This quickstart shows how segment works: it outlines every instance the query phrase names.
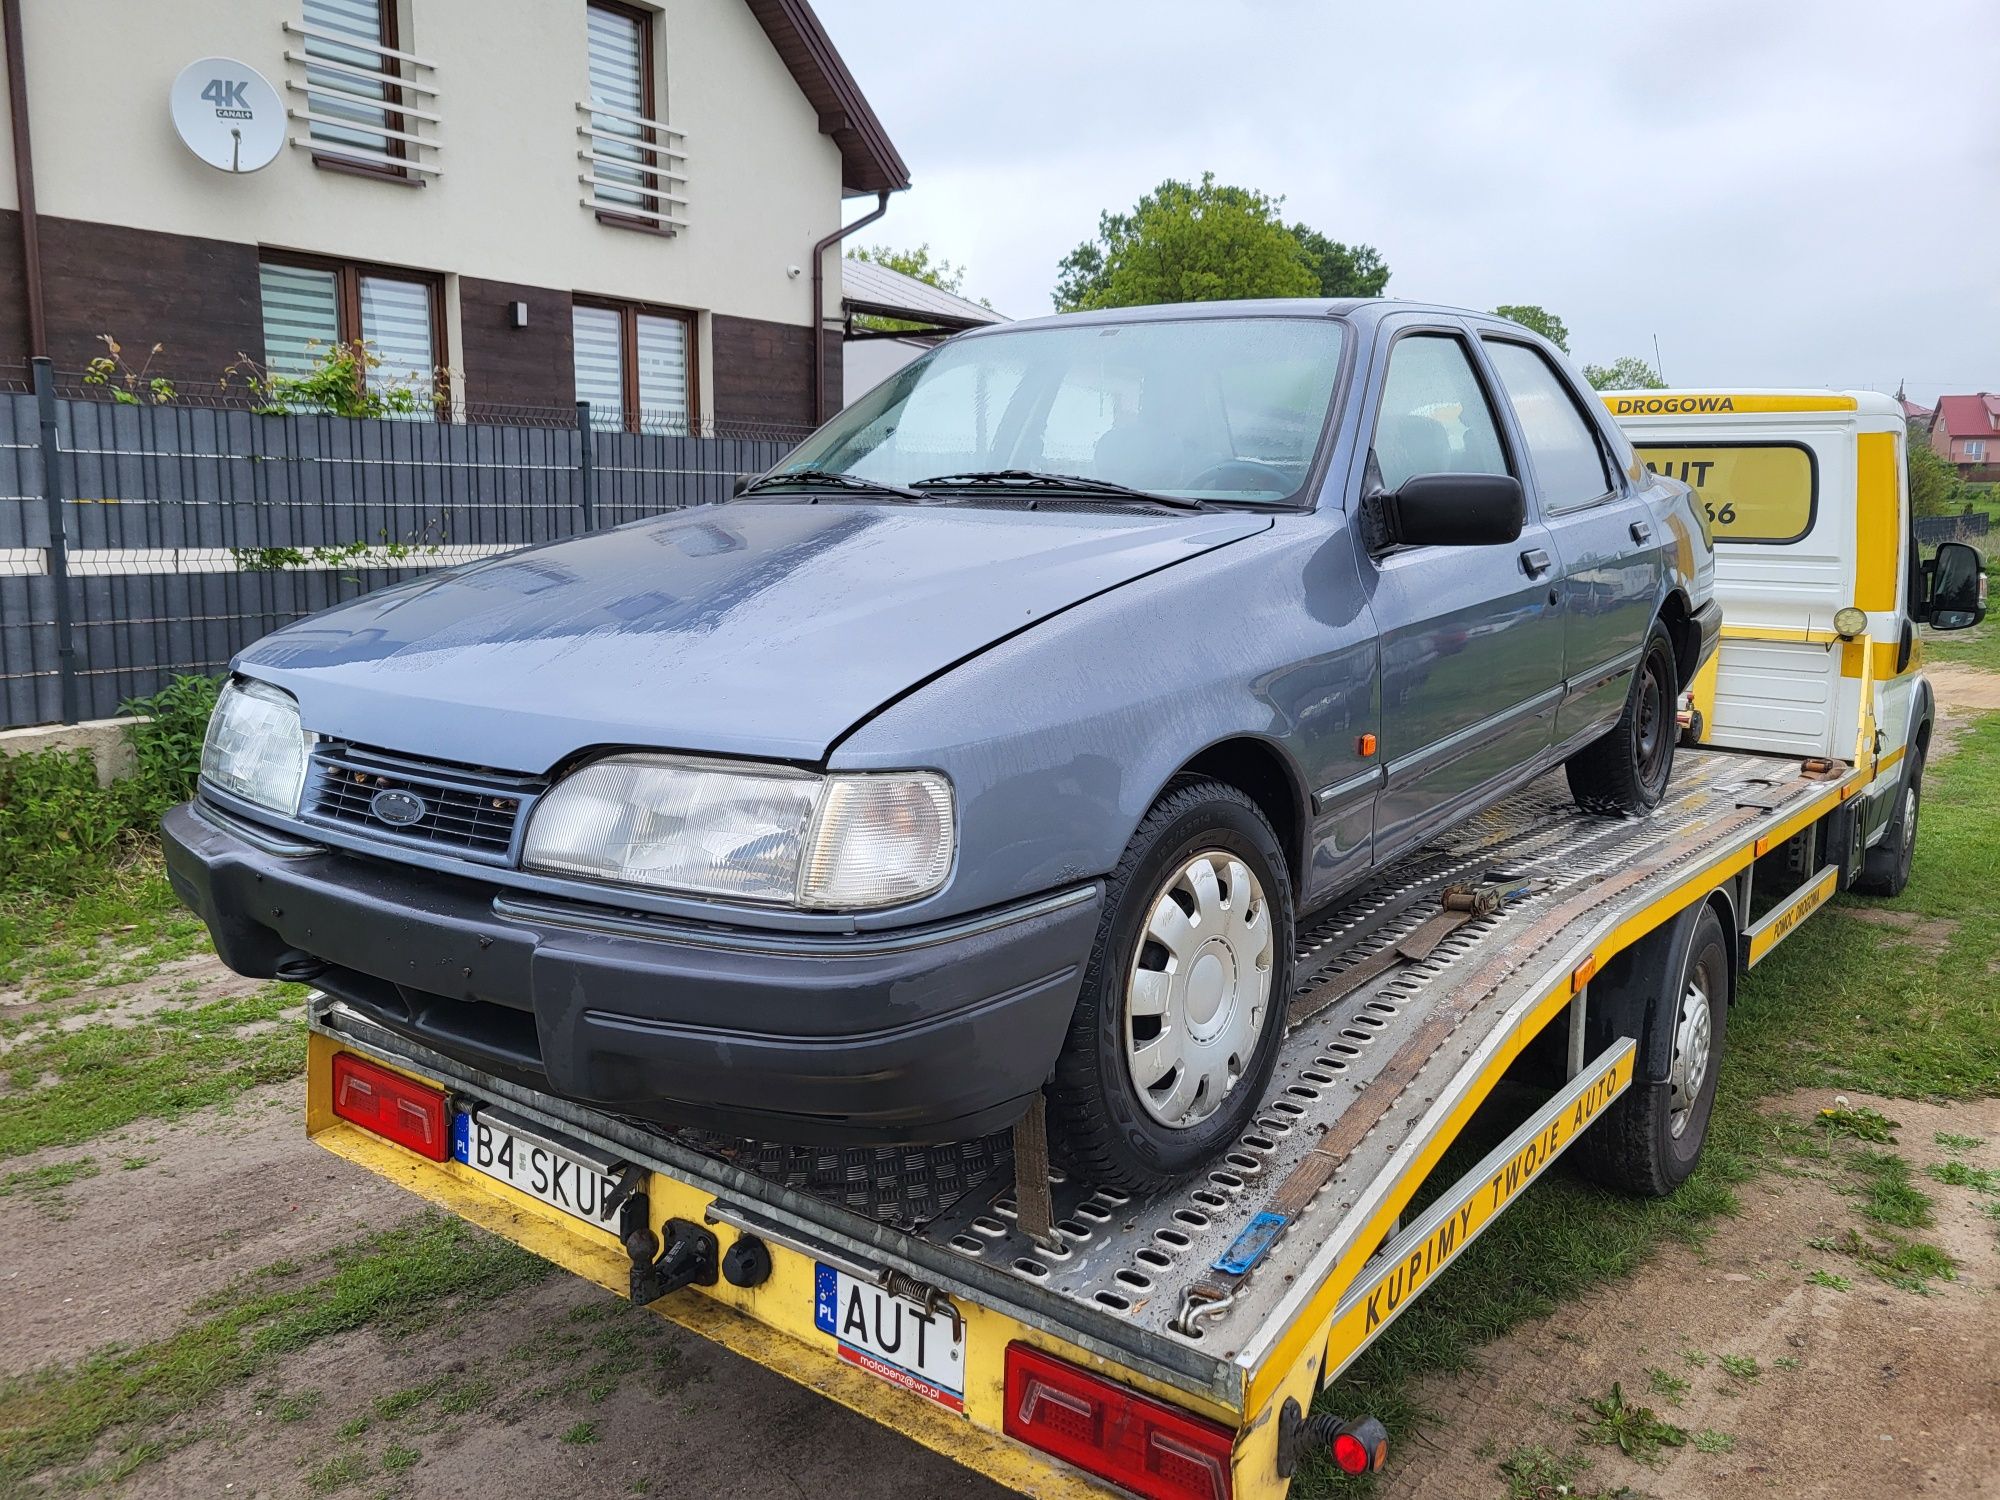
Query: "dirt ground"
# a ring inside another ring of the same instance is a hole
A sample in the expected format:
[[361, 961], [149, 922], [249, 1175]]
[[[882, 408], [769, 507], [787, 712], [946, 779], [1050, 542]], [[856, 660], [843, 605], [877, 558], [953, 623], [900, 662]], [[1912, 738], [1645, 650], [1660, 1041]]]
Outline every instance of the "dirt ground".
[[[1836, 1239], [1857, 1221], [1853, 1202], [1824, 1176], [1767, 1175], [1746, 1186], [1741, 1214], [1721, 1221], [1703, 1249], [1669, 1248], [1636, 1273], [1486, 1346], [1475, 1374], [1426, 1382], [1416, 1396], [1443, 1419], [1396, 1455], [1383, 1498], [1502, 1495], [1495, 1462], [1520, 1444], [1570, 1451], [1582, 1397], [1603, 1395], [1618, 1381], [1627, 1397], [1692, 1434], [1707, 1431], [1730, 1439], [1725, 1453], [1668, 1448], [1656, 1469], [1600, 1445], [1580, 1489], [1688, 1500], [1773, 1494], [1791, 1497], [2000, 1495], [2000, 1224], [1981, 1214], [1979, 1194], [1918, 1178], [1936, 1201], [1937, 1223], [1922, 1234], [1958, 1260], [1958, 1279], [1922, 1295], [1880, 1283], [1839, 1253], [1812, 1248], [1812, 1240]], [[1933, 1141], [1938, 1131], [1983, 1137], [1983, 1145], [1956, 1158], [1975, 1166], [2000, 1167], [2000, 1099], [1949, 1108], [1856, 1095], [1850, 1104], [1875, 1107], [1901, 1124], [1895, 1149], [1919, 1166], [1954, 1159]], [[1771, 1103], [1772, 1110], [1807, 1118], [1834, 1098], [1817, 1092]], [[1676, 1405], [1650, 1386], [1652, 1368], [1689, 1383]], [[1753, 1358], [1761, 1373], [1744, 1380], [1723, 1369], [1722, 1356]], [[1809, 1282], [1814, 1270], [1849, 1279], [1847, 1291]]]
[[[383, 1457], [396, 1446], [419, 1456], [387, 1492], [443, 1500], [501, 1495], [580, 1497], [686, 1493], [686, 1475], [699, 1473], [703, 1496], [826, 1496], [865, 1472], [878, 1497], [999, 1496], [1005, 1492], [862, 1418], [574, 1278], [558, 1275], [460, 1322], [389, 1342], [367, 1329], [314, 1343], [169, 1433], [169, 1452], [103, 1493], [131, 1497], [289, 1497], [384, 1493]], [[171, 1125], [143, 1122], [88, 1143], [98, 1160], [145, 1157], [146, 1165], [71, 1184], [56, 1194], [0, 1197], [0, 1378], [76, 1359], [111, 1342], [132, 1345], [166, 1337], [200, 1315], [202, 1302], [261, 1268], [310, 1256], [406, 1220], [416, 1207], [409, 1195], [305, 1141], [302, 1084], [257, 1090]], [[490, 1381], [500, 1394], [484, 1411], [457, 1419], [423, 1404], [353, 1440], [339, 1435], [379, 1398], [445, 1379]], [[601, 1398], [578, 1385], [606, 1345], [626, 1355]], [[326, 1466], [352, 1451], [368, 1467], [350, 1484], [331, 1484]], [[78, 1155], [71, 1148], [20, 1158], [10, 1169]], [[588, 1443], [561, 1440], [581, 1422], [592, 1429]]]

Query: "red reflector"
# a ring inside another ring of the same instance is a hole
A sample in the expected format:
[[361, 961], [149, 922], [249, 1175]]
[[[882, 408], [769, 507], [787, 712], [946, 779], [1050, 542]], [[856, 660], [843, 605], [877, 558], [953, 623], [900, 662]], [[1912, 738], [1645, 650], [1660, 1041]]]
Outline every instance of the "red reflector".
[[1372, 1461], [1372, 1456], [1366, 1446], [1356, 1437], [1349, 1433], [1342, 1433], [1335, 1438], [1332, 1447], [1332, 1455], [1337, 1466], [1346, 1474], [1357, 1475], [1368, 1471]]
[[1227, 1500], [1232, 1493], [1231, 1460], [1235, 1435], [1228, 1429], [1141, 1394], [1017, 1342], [1006, 1349], [1005, 1433], [1150, 1500]]
[[332, 1109], [337, 1116], [433, 1160], [444, 1161], [450, 1154], [446, 1098], [444, 1093], [349, 1053], [336, 1053], [332, 1062]]

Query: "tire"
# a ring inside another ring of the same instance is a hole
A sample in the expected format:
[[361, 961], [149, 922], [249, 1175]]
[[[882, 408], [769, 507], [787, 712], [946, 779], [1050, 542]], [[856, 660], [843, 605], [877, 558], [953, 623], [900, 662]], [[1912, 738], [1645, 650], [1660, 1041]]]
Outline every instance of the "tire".
[[[1052, 1143], [1064, 1163], [1088, 1182], [1132, 1192], [1154, 1192], [1197, 1168], [1236, 1141], [1261, 1105], [1283, 1036], [1293, 963], [1294, 917], [1287, 862], [1278, 837], [1258, 807], [1237, 789], [1206, 778], [1182, 778], [1172, 782], [1143, 820], [1106, 885], [1104, 908], [1074, 1014], [1048, 1094]], [[1169, 902], [1183, 914], [1179, 921], [1164, 909]], [[1172, 937], [1177, 952], [1153, 934]], [[1141, 981], [1140, 970], [1163, 977]]]
[[1917, 750], [1898, 794], [1899, 804], [1890, 824], [1876, 844], [1863, 855], [1860, 874], [1853, 883], [1853, 889], [1862, 894], [1881, 897], [1893, 897], [1901, 894], [1907, 884], [1912, 864], [1922, 800], [1921, 783], [1925, 762], [1924, 752]]
[[1566, 764], [1568, 783], [1579, 805], [1594, 811], [1642, 814], [1659, 805], [1671, 777], [1675, 747], [1679, 734], [1676, 717], [1679, 689], [1673, 644], [1663, 624], [1656, 619], [1650, 630], [1622, 714], [1613, 729], [1571, 756]]
[[[1578, 1143], [1575, 1157], [1582, 1174], [1603, 1186], [1640, 1196], [1666, 1197], [1691, 1175], [1705, 1146], [1724, 1049], [1732, 969], [1723, 928], [1713, 906], [1704, 903], [1679, 949], [1663, 967], [1674, 987], [1657, 992], [1656, 1004], [1670, 1007], [1669, 1013], [1646, 1027], [1633, 1083]], [[1670, 1049], [1666, 1080], [1653, 1083], [1655, 1050], [1663, 1045]]]

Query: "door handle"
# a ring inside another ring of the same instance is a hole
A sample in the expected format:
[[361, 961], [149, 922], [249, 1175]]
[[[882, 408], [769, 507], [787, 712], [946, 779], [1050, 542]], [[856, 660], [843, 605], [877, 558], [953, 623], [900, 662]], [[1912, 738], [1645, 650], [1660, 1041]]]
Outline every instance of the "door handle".
[[1543, 549], [1536, 548], [1520, 552], [1519, 560], [1524, 572], [1531, 578], [1538, 578], [1550, 571], [1552, 564], [1549, 554]]
[[1633, 541], [1637, 543], [1643, 543], [1651, 539], [1653, 532], [1651, 524], [1643, 520], [1631, 522], [1630, 533]]

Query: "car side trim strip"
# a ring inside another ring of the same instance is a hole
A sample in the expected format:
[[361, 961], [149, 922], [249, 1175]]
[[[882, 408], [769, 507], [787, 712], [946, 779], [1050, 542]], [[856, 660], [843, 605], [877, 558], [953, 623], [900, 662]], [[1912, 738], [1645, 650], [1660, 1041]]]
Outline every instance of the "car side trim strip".
[[1438, 742], [1390, 763], [1385, 769], [1386, 784], [1394, 786], [1447, 766], [1490, 742], [1495, 735], [1510, 729], [1522, 721], [1549, 713], [1565, 698], [1566, 688], [1559, 683], [1521, 704], [1473, 724]]
[[1644, 654], [1644, 645], [1617, 656], [1614, 660], [1587, 675], [1572, 679], [1564, 686], [1564, 701], [1568, 702], [1634, 670]]
[[1346, 779], [1314, 792], [1312, 797], [1313, 811], [1316, 816], [1325, 814], [1343, 803], [1364, 793], [1371, 793], [1378, 789], [1386, 774], [1384, 768], [1376, 765]]

